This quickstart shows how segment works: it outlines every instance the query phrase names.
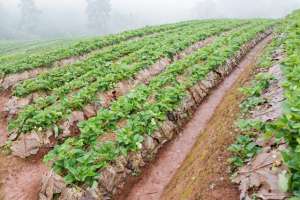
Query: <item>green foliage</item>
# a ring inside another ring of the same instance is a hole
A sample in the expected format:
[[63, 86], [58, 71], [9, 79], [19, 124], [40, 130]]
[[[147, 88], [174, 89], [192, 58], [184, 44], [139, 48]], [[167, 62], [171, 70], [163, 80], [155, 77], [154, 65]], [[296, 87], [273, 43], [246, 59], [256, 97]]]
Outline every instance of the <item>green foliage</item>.
[[258, 120], [250, 119], [239, 119], [236, 123], [237, 127], [242, 131], [244, 132], [257, 131], [255, 132], [259, 131], [263, 130], [263, 129], [265, 125], [262, 121]]
[[229, 160], [229, 161], [235, 168], [240, 167], [242, 166], [252, 158], [258, 153], [260, 152], [261, 148], [255, 143], [254, 139], [249, 136], [245, 135], [241, 135], [236, 138], [236, 142], [229, 147], [228, 150], [232, 153], [232, 157]]
[[281, 23], [277, 25], [274, 31], [274, 37], [271, 43], [269, 44], [268, 44], [267, 48], [265, 48], [263, 53], [260, 57], [258, 61], [258, 67], [264, 68], [268, 68], [274, 65], [277, 62], [273, 59], [273, 55], [278, 48], [280, 48], [282, 44], [284, 39], [281, 34], [282, 34], [282, 30], [280, 30], [282, 26]]
[[260, 105], [267, 102], [266, 101], [264, 98], [260, 97], [252, 96], [253, 97], [249, 97], [240, 104], [240, 108], [242, 113], [245, 113], [259, 105]]
[[266, 73], [259, 73], [259, 75], [258, 73], [253, 81], [252, 81], [250, 86], [249, 87], [245, 87], [240, 89], [242, 93], [243, 93], [248, 97], [240, 104], [240, 108], [242, 113], [246, 113], [250, 110], [251, 110], [257, 106], [266, 102], [266, 100], [261, 97], [262, 92], [269, 87], [270, 81], [274, 79], [270, 74]]
[[[26, 133], [39, 128], [45, 129], [65, 118], [74, 110], [81, 109], [87, 104], [96, 100], [97, 94], [114, 88], [118, 82], [134, 77], [137, 73], [153, 64], [162, 57], [165, 57], [170, 49], [176, 49], [173, 55], [197, 41], [229, 29], [238, 25], [242, 22], [230, 21], [224, 25], [219, 22], [203, 24], [200, 26], [185, 27], [185, 29], [179, 32], [174, 32], [171, 34], [165, 34], [149, 37], [141, 41], [134, 41], [123, 44], [122, 48], [115, 49], [115, 48], [108, 49], [106, 53], [97, 55], [93, 58], [86, 61], [85, 65], [82, 63], [76, 64], [67, 68], [60, 69], [42, 75], [32, 80], [26, 81], [16, 88], [16, 95], [27, 94], [35, 91], [39, 88], [54, 88], [54, 94], [37, 100], [36, 104], [32, 104], [26, 107], [20, 113], [16, 119], [10, 122], [9, 127], [10, 131]], [[120, 56], [120, 51], [126, 53], [132, 52], [116, 62], [113, 61]], [[67, 98], [64, 97], [74, 90], [78, 90], [76, 94], [72, 95]], [[196, 61], [196, 57], [192, 57], [191, 61]], [[59, 87], [57, 87], [66, 81], [70, 81]], [[189, 60], [185, 65], [192, 64]], [[210, 47], [209, 51], [213, 50]]]
[[240, 119], [236, 121], [236, 126], [239, 128], [243, 135], [238, 136], [235, 140], [235, 143], [231, 145], [228, 149], [232, 154], [232, 155], [229, 159], [229, 163], [233, 166], [233, 170], [239, 167], [241, 167], [254, 157], [256, 154], [260, 152], [261, 148], [255, 143], [255, 139], [257, 135], [258, 132], [260, 132], [264, 131], [265, 127], [266, 126], [264, 122], [258, 120], [250, 119]]
[[284, 32], [285, 36], [283, 40], [283, 46], [286, 56], [282, 67], [286, 80], [283, 85], [286, 99], [284, 105], [284, 113], [282, 117], [275, 122], [268, 125], [269, 129], [275, 134], [277, 138], [284, 138], [288, 145], [288, 148], [282, 152], [283, 159], [289, 170], [290, 181], [289, 186], [289, 190], [296, 196], [291, 199], [298, 199], [300, 196], [300, 130], [300, 84], [299, 80], [300, 64], [300, 11], [295, 11], [293, 14], [289, 15], [282, 25], [282, 31]]
[[[81, 134], [77, 137], [70, 138], [61, 144], [56, 146], [47, 156], [48, 160], [54, 161], [53, 168], [70, 182], [84, 182], [90, 184], [99, 175], [98, 171], [104, 168], [107, 164], [120, 155], [125, 155], [130, 152], [138, 151], [141, 147], [143, 140], [145, 134], [151, 135], [160, 128], [165, 121], [168, 113], [176, 110], [183, 101], [187, 94], [187, 89], [206, 77], [208, 73], [223, 64], [237, 52], [241, 46], [255, 37], [260, 32], [261, 32], [272, 23], [264, 21], [256, 21], [223, 35], [218, 36], [214, 43], [205, 47], [186, 57], [169, 65], [167, 69], [155, 77], [146, 85], [142, 84], [137, 86], [126, 95], [119, 98], [111, 104], [110, 108], [101, 108], [98, 112], [96, 116], [84, 121], [79, 124]], [[100, 136], [112, 132], [117, 134], [117, 140], [112, 142], [114, 149], [108, 159], [101, 159], [102, 150], [96, 151], [97, 148], [107, 144], [97, 140]], [[239, 145], [246, 146], [247, 150], [241, 153], [237, 147], [236, 151], [246, 159], [258, 151], [257, 147], [251, 141], [246, 138], [241, 138]], [[179, 76], [185, 76], [188, 80], [181, 82], [175, 79]], [[79, 173], [84, 170], [89, 171], [89, 176]], [[121, 127], [117, 123], [121, 121], [126, 121], [125, 125]], [[80, 162], [83, 158], [88, 160], [87, 165]], [[70, 162], [73, 167], [65, 164]], [[211, 54], [213, 52], [212, 56], [203, 56]], [[150, 102], [149, 98], [153, 99]]]
[[253, 96], [257, 96], [255, 97], [261, 96], [262, 92], [267, 88], [269, 87], [270, 81], [274, 79], [275, 78], [271, 75], [267, 73], [260, 73], [256, 75], [255, 79], [251, 82], [251, 86], [249, 87], [241, 88], [241, 92], [246, 95], [251, 97]]
[[135, 37], [139, 37], [160, 32], [178, 28], [178, 27], [190, 25], [192, 24], [203, 23], [203, 21], [190, 21], [186, 22], [182, 22], [174, 24], [170, 24], [158, 26], [148, 26], [140, 29], [127, 31], [118, 34], [92, 38], [93, 39], [84, 39], [69, 46], [65, 47], [61, 47], [50, 51], [46, 51], [36, 52], [30, 55], [26, 54], [17, 58], [17, 59], [13, 58], [9, 59], [13, 62], [0, 63], [0, 74], [11, 74], [21, 72], [26, 70], [35, 68], [48, 66], [54, 63], [55, 61], [74, 56], [79, 56], [93, 51], [99, 49], [125, 41]]

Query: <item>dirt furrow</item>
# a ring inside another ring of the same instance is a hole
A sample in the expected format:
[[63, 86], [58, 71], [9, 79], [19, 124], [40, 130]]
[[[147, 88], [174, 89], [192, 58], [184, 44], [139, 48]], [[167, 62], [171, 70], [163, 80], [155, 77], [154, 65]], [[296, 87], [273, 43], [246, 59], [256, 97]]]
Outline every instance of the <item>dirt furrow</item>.
[[[236, 92], [239, 84], [250, 75], [251, 70], [254, 66], [257, 59], [266, 45], [271, 39], [271, 35], [254, 47], [242, 61], [239, 65], [211, 94], [201, 105], [190, 122], [186, 125], [184, 130], [175, 140], [168, 144], [160, 151], [156, 161], [149, 165], [138, 182], [127, 191], [125, 191], [119, 199], [136, 200], [177, 199], [237, 199], [238, 196], [236, 188], [230, 184], [226, 174], [226, 154], [224, 150], [230, 143], [233, 137], [230, 132], [234, 117], [239, 104]], [[214, 196], [207, 188], [215, 188], [214, 180], [225, 181], [225, 185], [221, 186], [221, 190], [217, 191], [215, 194], [220, 196]], [[198, 195], [203, 193], [203, 197]]]

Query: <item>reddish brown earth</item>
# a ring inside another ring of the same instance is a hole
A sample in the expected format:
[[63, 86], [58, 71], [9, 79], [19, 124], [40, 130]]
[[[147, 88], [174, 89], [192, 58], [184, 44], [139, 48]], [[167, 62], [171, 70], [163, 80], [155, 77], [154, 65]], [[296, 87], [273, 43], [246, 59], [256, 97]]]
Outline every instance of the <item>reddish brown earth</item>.
[[184, 200], [188, 199], [223, 200], [232, 200], [239, 199], [239, 194], [236, 186], [231, 183], [228, 177], [228, 170], [227, 159], [229, 155], [226, 150], [228, 146], [232, 143], [235, 135], [233, 126], [236, 115], [239, 111], [239, 104], [242, 99], [242, 95], [238, 92], [238, 88], [249, 78], [254, 67], [257, 59], [266, 45], [271, 39], [271, 35], [261, 42], [247, 55], [236, 69], [221, 83], [198, 109], [193, 118], [186, 126], [183, 132], [173, 141], [164, 147], [158, 156], [156, 160], [145, 169], [143, 174], [138, 182], [129, 189], [125, 190], [119, 199], [136, 200], [150, 200], [163, 199]]
[[[26, 159], [26, 160], [12, 156], [8, 156], [1, 152], [0, 153], [0, 200], [38, 200], [38, 194], [40, 189], [42, 173], [47, 172], [47, 168], [43, 164], [41, 160], [42, 154], [38, 155], [34, 158]], [[3, 113], [4, 106], [7, 102], [10, 96], [10, 91], [6, 91], [1, 93], [0, 100], [0, 121], [1, 119], [0, 128], [0, 147], [6, 142], [8, 136], [7, 129], [7, 121]]]
[[24, 160], [11, 156], [4, 156], [0, 155], [0, 181], [1, 179], [0, 186], [0, 200], [37, 200], [39, 191], [40, 190], [42, 174], [47, 171], [47, 168], [45, 167], [40, 159], [34, 160]]
[[0, 119], [1, 123], [0, 124], [0, 147], [5, 144], [6, 141], [8, 136], [7, 127], [7, 121], [5, 116], [4, 115], [4, 106], [8, 101], [10, 96], [10, 92], [9, 91], [5, 91], [5, 92], [0, 93]]

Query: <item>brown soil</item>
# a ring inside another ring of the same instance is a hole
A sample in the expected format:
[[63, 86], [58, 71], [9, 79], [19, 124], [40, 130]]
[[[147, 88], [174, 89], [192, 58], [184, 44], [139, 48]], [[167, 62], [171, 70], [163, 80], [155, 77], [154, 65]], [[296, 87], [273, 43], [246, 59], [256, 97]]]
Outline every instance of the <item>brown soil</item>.
[[[42, 152], [34, 158], [28, 159], [26, 160], [12, 156], [8, 156], [1, 152], [0, 153], [0, 200], [38, 200], [38, 194], [40, 189], [42, 173], [47, 172], [47, 168], [42, 163], [41, 159], [43, 152]], [[7, 102], [10, 96], [10, 92], [8, 90], [1, 93], [0, 98], [0, 121], [1, 119], [0, 128], [0, 147], [6, 142], [8, 136], [7, 127], [7, 121], [5, 117], [3, 112], [4, 106]]]
[[6, 141], [8, 137], [7, 125], [7, 121], [6, 117], [4, 113], [4, 106], [8, 101], [10, 97], [10, 91], [5, 91], [1, 93], [0, 94], [0, 122], [1, 120], [0, 127], [0, 147], [5, 144]]
[[40, 190], [41, 180], [43, 173], [47, 172], [47, 168], [45, 167], [40, 159], [24, 160], [11, 156], [0, 155], [0, 200], [37, 200], [39, 191]]
[[188, 123], [181, 135], [163, 148], [158, 157], [145, 171], [138, 182], [129, 191], [125, 191], [119, 199], [135, 200], [178, 199], [209, 199], [220, 199], [229, 200], [239, 199], [239, 194], [236, 186], [232, 185], [228, 177], [228, 170], [227, 159], [229, 155], [226, 150], [229, 145], [233, 142], [234, 136], [234, 129], [233, 125], [236, 115], [239, 110], [239, 104], [242, 99], [238, 89], [249, 77], [255, 65], [257, 58], [261, 53], [266, 44], [271, 40], [271, 36], [261, 42], [250, 52], [233, 73], [230, 74], [218, 88], [214, 90], [204, 103], [200, 106], [192, 120]]

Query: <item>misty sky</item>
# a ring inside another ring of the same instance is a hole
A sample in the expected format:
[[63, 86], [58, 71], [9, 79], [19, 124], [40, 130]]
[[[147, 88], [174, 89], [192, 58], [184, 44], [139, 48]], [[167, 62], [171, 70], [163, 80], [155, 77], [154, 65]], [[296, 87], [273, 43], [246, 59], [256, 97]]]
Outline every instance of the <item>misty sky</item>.
[[[160, 21], [164, 22], [180, 20], [191, 17], [190, 16], [189, 12], [198, 0], [185, 0], [180, 6], [177, 0], [111, 0], [112, 5], [112, 9], [114, 12], [118, 12], [122, 14], [131, 14], [138, 15], [145, 19], [148, 19], [153, 22]], [[79, 16], [83, 17], [86, 5], [85, 0], [35, 0], [39, 8], [48, 12], [62, 13], [66, 12], [70, 17], [70, 14], [79, 17]], [[18, 5], [19, 0], [0, 0], [8, 9], [12, 10], [16, 10]]]
[[[300, 0], [181, 0], [183, 1], [175, 0], [111, 0], [113, 11], [122, 13], [123, 14], [135, 14], [139, 15], [143, 18], [154, 19], [152, 20], [171, 21], [194, 17], [195, 11], [192, 10], [198, 2], [205, 2], [202, 4], [212, 4], [212, 2], [217, 5], [219, 11], [226, 10], [222, 16], [226, 17], [226, 13], [230, 17], [248, 17], [249, 13], [253, 13], [253, 17], [257, 17], [254, 15], [259, 15], [263, 17], [280, 17], [293, 9], [300, 8]], [[83, 14], [86, 5], [85, 0], [35, 0], [41, 10], [50, 10], [56, 12], [63, 12], [77, 14]], [[11, 8], [15, 7], [16, 8], [18, 4], [18, 0], [0, 0], [2, 2]], [[212, 17], [218, 17], [221, 15], [214, 13], [214, 9], [210, 9]], [[247, 16], [243, 16], [246, 12]], [[272, 11], [278, 12], [276, 14]]]
[[[255, 17], [276, 18], [283, 17], [293, 10], [300, 8], [300, 0], [180, 0], [111, 0], [112, 7], [112, 11], [111, 15], [113, 16], [111, 32], [153, 24], [159, 24], [179, 21], [191, 19], [212, 18], [251, 18]], [[75, 34], [79, 35], [84, 33], [87, 21], [87, 17], [85, 13], [86, 5], [86, 0], [35, 0], [38, 8], [43, 14], [43, 22], [39, 26], [47, 27], [57, 33], [71, 36]], [[18, 6], [20, 0], [0, 0], [0, 2], [5, 8], [7, 17], [11, 22], [15, 21], [17, 23], [20, 18], [20, 14]], [[49, 33], [49, 30], [44, 31]]]

